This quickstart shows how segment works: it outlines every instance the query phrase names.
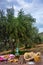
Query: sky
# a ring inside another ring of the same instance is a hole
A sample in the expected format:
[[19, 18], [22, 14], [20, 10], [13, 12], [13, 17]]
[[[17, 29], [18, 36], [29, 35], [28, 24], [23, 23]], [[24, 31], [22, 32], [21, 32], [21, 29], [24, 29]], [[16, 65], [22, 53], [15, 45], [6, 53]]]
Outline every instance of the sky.
[[43, 0], [0, 0], [0, 9], [2, 9], [6, 12], [7, 7], [8, 8], [11, 8], [13, 6], [15, 10], [15, 15], [16, 17], [18, 12], [22, 7], [24, 11], [27, 15], [28, 14], [30, 13], [35, 19], [36, 17], [36, 22], [35, 27], [36, 25], [39, 30], [39, 32], [43, 32]]

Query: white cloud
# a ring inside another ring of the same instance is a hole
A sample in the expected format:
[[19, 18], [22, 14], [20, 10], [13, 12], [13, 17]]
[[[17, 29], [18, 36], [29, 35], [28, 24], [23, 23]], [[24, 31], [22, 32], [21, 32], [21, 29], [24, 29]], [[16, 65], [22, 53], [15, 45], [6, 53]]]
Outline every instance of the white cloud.
[[21, 0], [16, 0], [20, 6], [18, 7], [25, 9], [33, 7], [32, 6], [32, 4], [30, 2], [29, 4], [27, 3], [23, 0], [19, 1]]
[[39, 28], [39, 32], [43, 32], [43, 28]]
[[11, 2], [13, 0], [7, 0], [7, 2]]

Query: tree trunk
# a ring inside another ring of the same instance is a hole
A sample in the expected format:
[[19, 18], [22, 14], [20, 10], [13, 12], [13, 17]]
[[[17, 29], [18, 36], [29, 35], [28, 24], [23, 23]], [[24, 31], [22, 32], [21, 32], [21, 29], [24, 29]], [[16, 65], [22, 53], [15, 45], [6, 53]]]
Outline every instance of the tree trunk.
[[27, 42], [25, 45], [25, 48], [27, 48]]

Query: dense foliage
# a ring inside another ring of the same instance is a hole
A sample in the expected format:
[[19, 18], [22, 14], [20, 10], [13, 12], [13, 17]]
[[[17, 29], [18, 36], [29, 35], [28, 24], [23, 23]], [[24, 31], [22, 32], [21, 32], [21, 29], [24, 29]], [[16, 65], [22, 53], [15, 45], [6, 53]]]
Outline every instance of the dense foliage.
[[[14, 15], [14, 9], [12, 8], [8, 9], [7, 8], [7, 12], [6, 16], [4, 12], [2, 11], [4, 10], [0, 10], [0, 48], [3, 47], [4, 44], [4, 48], [9, 49], [9, 48], [13, 50], [14, 52], [14, 48], [18, 46], [19, 48], [20, 45], [24, 45], [26, 47], [24, 48], [30, 47], [36, 43], [40, 43], [41, 41], [40, 36], [38, 34], [38, 30], [34, 25], [34, 24], [36, 21], [35, 17], [34, 19], [30, 14], [25, 14], [23, 10], [21, 8], [19, 12], [18, 11], [18, 15], [16, 18]], [[2, 44], [2, 42], [3, 42], [3, 43]]]

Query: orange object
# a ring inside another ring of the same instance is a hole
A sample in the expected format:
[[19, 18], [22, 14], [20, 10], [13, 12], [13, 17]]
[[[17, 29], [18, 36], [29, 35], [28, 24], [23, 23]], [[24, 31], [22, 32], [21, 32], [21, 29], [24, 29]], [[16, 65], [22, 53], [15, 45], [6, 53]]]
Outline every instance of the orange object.
[[7, 61], [9, 62], [13, 62], [13, 59], [9, 60]]
[[9, 57], [9, 55], [4, 55], [4, 58], [8, 59]]
[[40, 56], [35, 55], [34, 57], [34, 61], [37, 62], [39, 62], [41, 60]]
[[18, 62], [18, 59], [14, 59], [13, 62]]

